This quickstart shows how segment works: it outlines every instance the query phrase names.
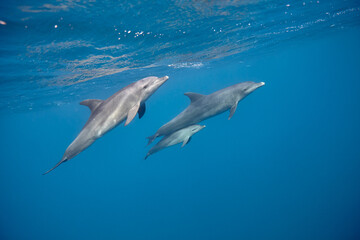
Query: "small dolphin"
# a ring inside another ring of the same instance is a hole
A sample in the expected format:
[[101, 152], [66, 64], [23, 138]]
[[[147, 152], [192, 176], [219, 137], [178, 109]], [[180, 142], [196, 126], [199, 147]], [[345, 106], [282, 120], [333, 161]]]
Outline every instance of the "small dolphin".
[[105, 100], [90, 99], [80, 102], [81, 105], [84, 105], [89, 107], [91, 111], [91, 115], [83, 128], [79, 134], [66, 150], [60, 162], [57, 163], [53, 168], [43, 174], [48, 173], [64, 162], [74, 157], [91, 145], [95, 140], [101, 137], [106, 133], [118, 125], [126, 119], [125, 126], [129, 124], [133, 120], [138, 112], [140, 118], [145, 114], [145, 101], [170, 77], [166, 76], [160, 78], [151, 76], [153, 77], [148, 77], [135, 82], [123, 88], [107, 99]]
[[205, 125], [191, 125], [191, 126], [181, 129], [171, 134], [166, 136], [162, 139], [154, 146], [150, 149], [145, 158], [146, 159], [151, 155], [167, 147], [183, 142], [182, 147], [183, 147], [188, 143], [190, 142], [192, 135], [193, 135], [198, 132], [204, 128], [205, 128]]
[[148, 137], [149, 141], [148, 145], [154, 141], [157, 137], [170, 134], [178, 130], [197, 123], [222, 113], [230, 109], [230, 114], [228, 119], [231, 119], [236, 110], [239, 101], [261, 86], [266, 84], [263, 82], [257, 83], [249, 81], [246, 82], [242, 82], [220, 90], [209, 95], [205, 95], [189, 92], [184, 94], [189, 97], [191, 102], [189, 106], [182, 112], [170, 121], [158, 129], [158, 131], [152, 136]]

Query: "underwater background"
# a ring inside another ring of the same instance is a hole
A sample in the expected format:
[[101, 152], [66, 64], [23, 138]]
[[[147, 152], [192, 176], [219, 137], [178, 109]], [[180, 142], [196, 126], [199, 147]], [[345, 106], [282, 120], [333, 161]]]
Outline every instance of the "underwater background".
[[[253, 1], [197, 1], [193, 0], [135, 1], [16, 0], [0, 2], [0, 193], [0, 239], [300, 239], [360, 239], [360, 2], [355, 0]], [[148, 100], [146, 114], [125, 127], [121, 124], [98, 140], [89, 148], [47, 175], [41, 175], [59, 161], [67, 147], [77, 135], [90, 115], [90, 110], [78, 103], [87, 98], [106, 99], [126, 85], [145, 77], [166, 75], [171, 78]], [[146, 138], [188, 106], [189, 101], [184, 92], [207, 94], [243, 81], [265, 82], [266, 84], [241, 101], [232, 119], [228, 120], [228, 112], [204, 121], [206, 128], [193, 136], [191, 143], [182, 148], [178, 144], [143, 160], [148, 150]]]

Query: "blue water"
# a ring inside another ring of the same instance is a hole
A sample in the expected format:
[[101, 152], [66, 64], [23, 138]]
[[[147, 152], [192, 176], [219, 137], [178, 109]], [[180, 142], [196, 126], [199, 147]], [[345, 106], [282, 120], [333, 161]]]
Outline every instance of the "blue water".
[[[360, 239], [360, 2], [340, 0], [326, 1], [120, 1], [21, 1], [2, 2], [0, 9], [0, 154], [0, 239], [300, 239]], [[151, 75], [159, 76], [169, 75], [170, 79], [148, 100], [146, 113], [141, 120], [136, 119], [128, 126], [119, 126], [95, 142], [91, 147], [45, 176], [40, 175], [59, 161], [66, 148], [77, 135], [89, 117], [89, 110], [77, 103], [88, 98], [105, 99], [129, 83]], [[182, 94], [188, 91], [207, 94], [239, 82], [248, 80], [267, 83], [242, 101], [230, 122], [226, 113], [205, 121], [206, 128], [193, 136], [191, 143], [182, 148], [178, 145], [156, 153], [147, 160], [143, 160], [149, 148], [145, 139], [189, 105], [189, 99]]]

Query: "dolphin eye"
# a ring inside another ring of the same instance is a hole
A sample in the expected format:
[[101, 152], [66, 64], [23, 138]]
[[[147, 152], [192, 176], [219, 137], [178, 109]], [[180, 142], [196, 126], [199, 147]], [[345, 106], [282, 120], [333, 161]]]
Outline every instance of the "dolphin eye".
[[146, 85], [142, 88], [146, 89], [148, 86], [149, 85]]

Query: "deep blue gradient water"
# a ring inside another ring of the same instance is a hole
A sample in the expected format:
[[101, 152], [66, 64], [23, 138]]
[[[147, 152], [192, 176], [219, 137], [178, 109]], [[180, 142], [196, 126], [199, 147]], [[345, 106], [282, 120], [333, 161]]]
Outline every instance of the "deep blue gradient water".
[[[0, 239], [300, 239], [360, 239], [360, 1], [160, 1], [23, 1], [1, 2], [0, 11], [0, 193]], [[40, 175], [61, 159], [62, 154], [84, 125], [90, 111], [77, 103], [88, 98], [105, 99], [129, 83], [151, 75], [160, 76], [169, 75], [170, 79], [147, 101], [147, 111], [141, 120], [136, 119], [128, 126], [119, 126], [98, 140], [89, 148], [48, 175]], [[239, 103], [236, 113], [229, 122], [228, 112], [205, 121], [206, 128], [193, 136], [191, 143], [182, 148], [178, 145], [164, 150], [143, 161], [147, 151], [146, 138], [188, 106], [190, 100], [182, 94], [188, 91], [207, 94], [236, 83], [248, 80], [267, 83]]]

